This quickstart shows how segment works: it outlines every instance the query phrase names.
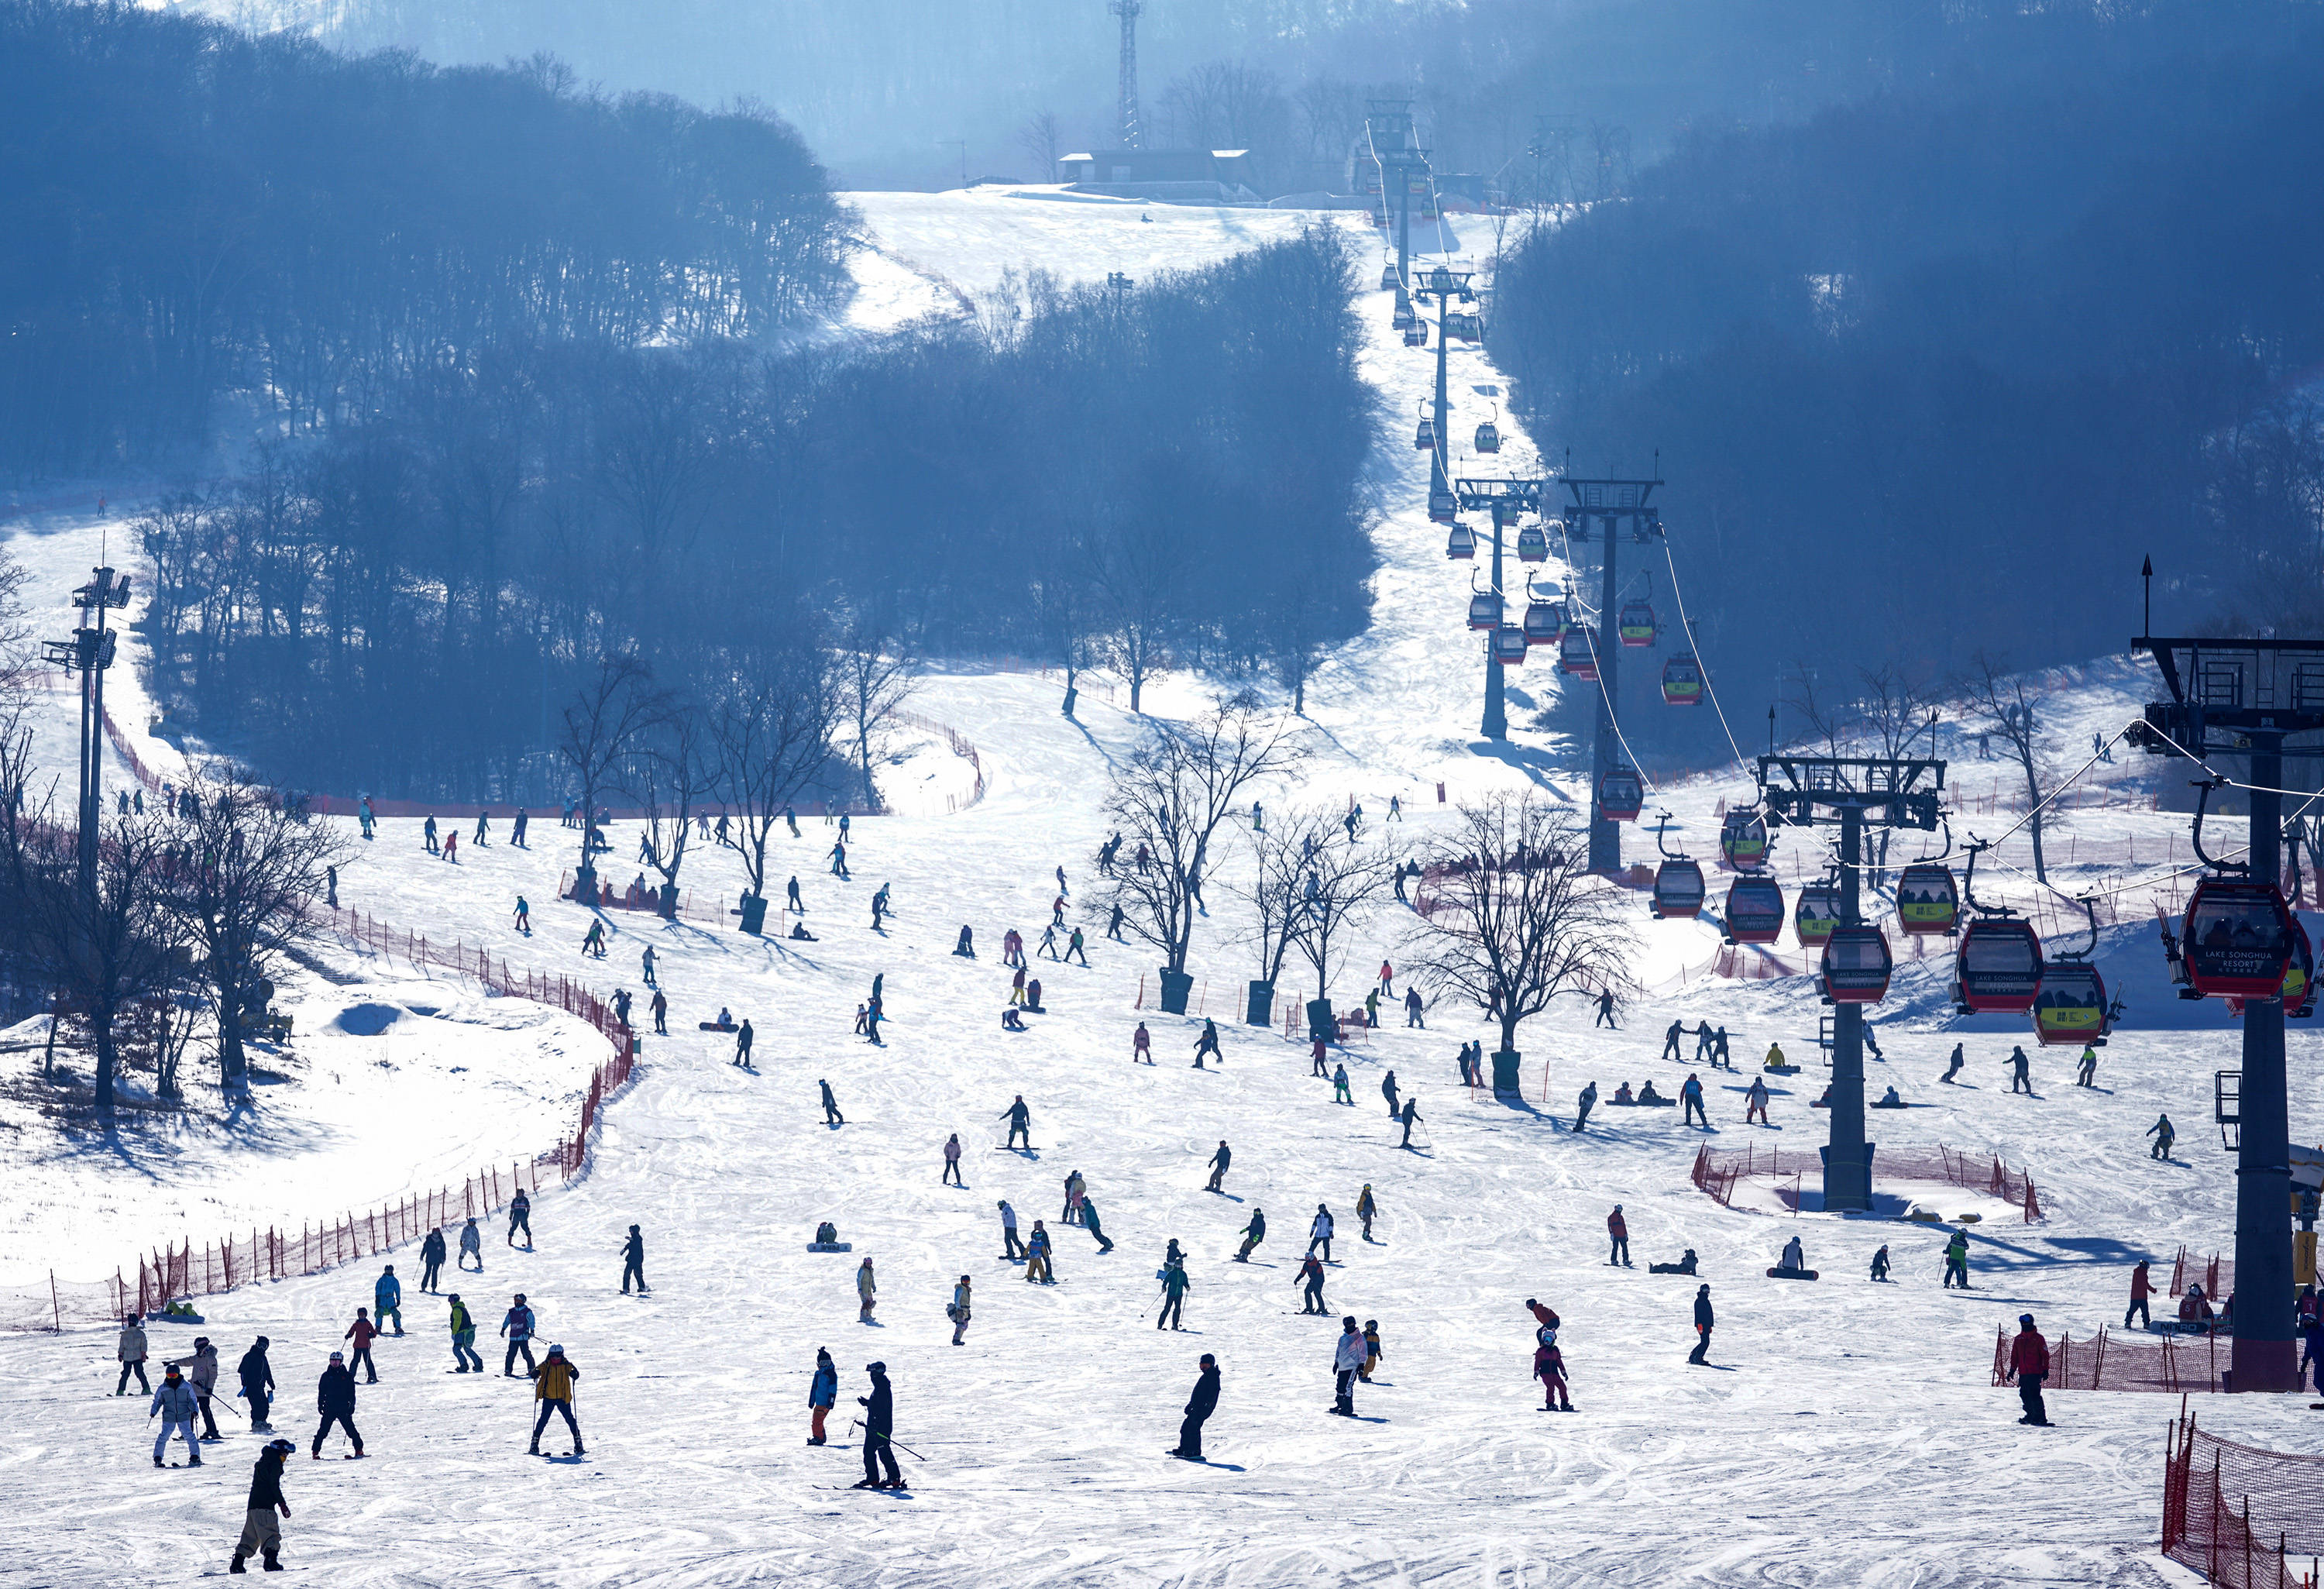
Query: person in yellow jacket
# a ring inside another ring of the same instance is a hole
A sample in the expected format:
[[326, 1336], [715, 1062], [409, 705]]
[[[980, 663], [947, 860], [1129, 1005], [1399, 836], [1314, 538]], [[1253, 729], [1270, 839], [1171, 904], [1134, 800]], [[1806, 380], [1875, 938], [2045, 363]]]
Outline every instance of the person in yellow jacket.
[[1780, 1070], [1787, 1068], [1787, 1062], [1779, 1044], [1771, 1042], [1764, 1065], [1765, 1069]]
[[575, 1385], [580, 1376], [578, 1369], [565, 1357], [560, 1344], [552, 1344], [545, 1360], [530, 1371], [535, 1381], [539, 1409], [529, 1455], [540, 1455], [539, 1441], [553, 1413], [561, 1414], [572, 1435], [574, 1445], [571, 1455], [576, 1457], [586, 1455], [573, 1405]]

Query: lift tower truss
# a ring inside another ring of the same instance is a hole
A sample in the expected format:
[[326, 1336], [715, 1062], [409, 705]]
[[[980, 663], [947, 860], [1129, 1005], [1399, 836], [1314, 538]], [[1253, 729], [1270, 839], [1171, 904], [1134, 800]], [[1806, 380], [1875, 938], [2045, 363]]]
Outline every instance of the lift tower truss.
[[1619, 825], [1605, 813], [1601, 793], [1620, 750], [1613, 707], [1618, 699], [1619, 642], [1613, 630], [1619, 597], [1617, 550], [1625, 535], [1635, 544], [1646, 547], [1664, 536], [1658, 508], [1650, 500], [1661, 479], [1565, 477], [1563, 483], [1571, 498], [1562, 512], [1568, 548], [1602, 545], [1602, 575], [1594, 661], [1600, 677], [1591, 775], [1589, 870], [1607, 874], [1619, 870], [1621, 864]]

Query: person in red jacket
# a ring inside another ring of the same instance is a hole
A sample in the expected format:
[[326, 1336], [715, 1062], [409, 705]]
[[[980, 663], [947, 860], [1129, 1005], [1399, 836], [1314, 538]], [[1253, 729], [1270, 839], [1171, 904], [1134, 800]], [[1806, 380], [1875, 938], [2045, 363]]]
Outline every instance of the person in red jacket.
[[2125, 1329], [2128, 1328], [2133, 1316], [2136, 1315], [2143, 1325], [2151, 1327], [2149, 1299], [2153, 1292], [2149, 1273], [2149, 1261], [2141, 1260], [2135, 1266], [2130, 1281], [2130, 1299], [2123, 1323]]
[[1609, 1265], [1618, 1263], [1626, 1268], [1630, 1266], [1626, 1223], [1620, 1205], [1617, 1205], [1608, 1217], [1607, 1225], [1609, 1236]]
[[2010, 1364], [2025, 1411], [2019, 1422], [2036, 1427], [2050, 1427], [2041, 1389], [2050, 1371], [2051, 1362], [2046, 1342], [2034, 1326], [2034, 1316], [2029, 1313], [2020, 1316], [2021, 1330], [2012, 1343]]

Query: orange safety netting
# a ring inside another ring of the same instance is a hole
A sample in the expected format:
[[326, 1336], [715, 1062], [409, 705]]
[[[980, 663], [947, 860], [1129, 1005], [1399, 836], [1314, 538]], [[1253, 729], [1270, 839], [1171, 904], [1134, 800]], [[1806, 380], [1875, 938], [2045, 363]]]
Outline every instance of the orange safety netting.
[[[2315, 1589], [2319, 1556], [2324, 1554], [2324, 1513], [2316, 1503], [2324, 1483], [2324, 1456], [2271, 1452], [2224, 1441], [2198, 1430], [2193, 1416], [2183, 1413], [2172, 1428], [2166, 1459], [2162, 1546], [2165, 1556], [2230, 1589]], [[2307, 1557], [2306, 1572], [2297, 1563]]]
[[2216, 1303], [2234, 1294], [2234, 1260], [2213, 1255], [2207, 1260], [2194, 1260], [2182, 1243], [2174, 1264], [2168, 1294], [2174, 1298], [2182, 1296], [2190, 1284], [2200, 1282], [2205, 1297]]
[[[2125, 1336], [2111, 1335], [2103, 1326], [2097, 1335], [2079, 1342], [2063, 1335], [2049, 1342], [2052, 1367], [2043, 1390], [2127, 1391], [2215, 1392], [2223, 1390], [2223, 1372], [2231, 1366], [2227, 1338], [2206, 1333], [2182, 1335]], [[1997, 1330], [1992, 1384], [2009, 1387], [2016, 1382], [2009, 1363], [2014, 1335], [2006, 1326]]]
[[[1875, 1176], [1943, 1182], [1987, 1194], [2019, 1206], [2026, 1224], [2043, 1218], [2043, 1214], [2031, 1176], [2010, 1169], [1996, 1155], [1969, 1153], [1938, 1145], [1877, 1151], [1873, 1167]], [[1700, 1148], [1690, 1176], [1696, 1187], [1727, 1206], [1737, 1180], [1752, 1176], [1776, 1178], [1822, 1172], [1822, 1159], [1816, 1150], [1767, 1149], [1748, 1146], [1737, 1151]]]

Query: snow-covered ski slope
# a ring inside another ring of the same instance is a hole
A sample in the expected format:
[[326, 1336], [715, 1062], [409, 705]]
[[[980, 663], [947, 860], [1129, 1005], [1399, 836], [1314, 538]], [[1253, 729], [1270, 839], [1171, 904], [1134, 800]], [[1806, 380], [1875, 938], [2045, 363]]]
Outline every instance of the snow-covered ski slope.
[[[575, 836], [536, 821], [531, 853], [465, 845], [456, 867], [425, 855], [415, 822], [390, 822], [342, 875], [342, 899], [394, 922], [635, 993], [642, 946], [659, 956], [674, 1035], [646, 1039], [640, 1077], [609, 1109], [589, 1175], [536, 1210], [537, 1252], [487, 1243], [485, 1275], [455, 1279], [489, 1332], [520, 1288], [581, 1367], [585, 1463], [531, 1462], [522, 1387], [450, 1374], [439, 1303], [412, 1296], [356, 1415], [374, 1461], [294, 1464], [287, 1557], [347, 1584], [1268, 1585], [1285, 1584], [2115, 1584], [2183, 1580], [2156, 1558], [2162, 1399], [2056, 1394], [2051, 1431], [2021, 1429], [2015, 1396], [1987, 1385], [1994, 1327], [2026, 1310], [2079, 1337], [2118, 1319], [2130, 1261], [2228, 1240], [2233, 1168], [2207, 1125], [2211, 1071], [2236, 1062], [2224, 1012], [2171, 1000], [2148, 933], [2118, 930], [2103, 962], [2132, 1002], [2092, 1091], [2070, 1086], [2070, 1053], [2035, 1050], [2034, 1098], [2006, 1092], [2010, 1021], [1949, 1022], [1910, 971], [1883, 1016], [1874, 1078], [1916, 1105], [1875, 1121], [1884, 1149], [1943, 1142], [2030, 1169], [2048, 1217], [2026, 1227], [1973, 1194], [1890, 1186], [1950, 1214], [1975, 1211], [1972, 1292], [1937, 1289], [1942, 1227], [1722, 1210], [1687, 1183], [1696, 1146], [1819, 1142], [1817, 1005], [1803, 983], [1703, 980], [1709, 928], [1640, 922], [1644, 993], [1607, 1033], [1579, 1002], [1527, 1026], [1527, 1098], [1500, 1103], [1453, 1085], [1452, 1050], [1484, 1028], [1444, 1004], [1424, 1033], [1390, 1025], [1343, 1054], [1356, 1104], [1337, 1106], [1300, 1046], [1233, 1022], [1250, 959], [1224, 888], [1196, 939], [1198, 996], [1222, 1024], [1225, 1065], [1190, 1067], [1198, 1023], [1153, 1012], [1151, 955], [1102, 941], [1091, 917], [1102, 781], [1146, 729], [1099, 690], [1064, 720], [1054, 679], [961, 667], [928, 675], [912, 705], [980, 746], [988, 793], [966, 811], [859, 821], [848, 883], [825, 870], [833, 829], [782, 842], [816, 942], [767, 941], [614, 913], [609, 958], [579, 958], [587, 913], [551, 899]], [[1378, 620], [1311, 691], [1313, 760], [1268, 805], [1360, 799], [1376, 831], [1393, 791], [1412, 808], [1399, 850], [1442, 820], [1433, 799], [1522, 782], [1532, 764], [1475, 753], [1477, 661], [1408, 430], [1434, 360], [1388, 337], [1386, 295], [1366, 295], [1367, 371], [1383, 388]], [[144, 1425], [111, 1390], [109, 1335], [0, 1339], [17, 1505], [0, 1539], [11, 1582], [86, 1584], [176, 1583], [223, 1566], [257, 1442], [238, 1428], [199, 1474], [152, 1472]], [[1126, 254], [1167, 215], [1215, 247], [1255, 212], [1196, 217], [977, 195], [918, 199], [921, 231], [886, 245], [973, 294], [1007, 263], [1008, 203], [1088, 235], [1021, 261], [1069, 273], [1144, 268]], [[362, 1267], [207, 1299], [208, 1326], [230, 1363], [256, 1333], [273, 1338], [282, 1428], [304, 1440], [311, 1381], [371, 1287]], [[1663, 1111], [1600, 1108], [1584, 1133], [1566, 1129], [1582, 1083], [1680, 1085], [1687, 1067], [1655, 1057], [1670, 1020], [1725, 1021], [1744, 1073], [1711, 1077], [1709, 1136]], [[1001, 1032], [1001, 932], [1038, 939], [1061, 864], [1093, 944], [1089, 969], [1036, 961], [1049, 1012]], [[835, 1492], [858, 1474], [847, 1418], [872, 1359], [890, 1364], [913, 1500]], [[1325, 1414], [1340, 1313], [1379, 1321], [1387, 1355], [1352, 1423]], [[2316, 1448], [2299, 1401], [2210, 1398], [2206, 1424], [2263, 1446]], [[1200, 1469], [1163, 1457], [1201, 1351], [1219, 1354], [1225, 1389]], [[1578, 1413], [1538, 1413], [1527, 1297], [1559, 1309]], [[1057, 1233], [1059, 1284], [1033, 1288], [999, 1253], [998, 1197]], [[1317, 1203], [1339, 1217], [1325, 1321], [1299, 1316], [1293, 1273]], [[1646, 1272], [1691, 1245], [1720, 1313], [1708, 1370], [1685, 1365], [1694, 1280]], [[2067, 813], [2064, 832], [2160, 850], [2184, 819], [2113, 810]], [[149, 1241], [138, 1223], [60, 1206], [94, 1273]], [[1739, 1123], [1750, 1063], [1774, 1039], [1808, 1068], [1776, 1088], [1772, 1129]], [[2058, 710], [2113, 721], [2138, 681], [2107, 665], [2051, 693]], [[1173, 1237], [1191, 1254], [1185, 1335], [1153, 1328], [1154, 1269]], [[832, 1448], [803, 1446], [815, 1347], [843, 1370]], [[1704, 850], [1712, 802], [1744, 791], [1734, 772], [1663, 792]], [[1388, 910], [1332, 987], [1352, 1003], [1408, 919]], [[2294, 1030], [2293, 1134], [2318, 1135], [2317, 1039]], [[1379, 1088], [1388, 1069], [1420, 1101], [1422, 1152], [1399, 1151]], [[1055, 1219], [1072, 1170], [1084, 1172], [1115, 1252]], [[420, 1186], [426, 1121], [401, 1117], [365, 1145], [370, 1165], [407, 1152]], [[695, 1029], [724, 1005], [757, 1026], [756, 1073], [733, 1067], [731, 1039]], [[620, 1295], [618, 1242], [642, 1224], [652, 1296]], [[697, 900], [732, 900], [740, 871], [719, 852], [688, 864]], [[1763, 1278], [1794, 1233], [1825, 1278], [1812, 1286]], [[1002, 1112], [1020, 1092], [1033, 1108], [1033, 1152], [1002, 1152]], [[2176, 1162], [2150, 1162], [2140, 1133], [2166, 1108], [2182, 1132]], [[943, 1306], [964, 1272], [977, 1293], [966, 1344], [954, 1348]], [[850, 1030], [874, 976], [885, 976], [886, 1045]], [[853, 1274], [869, 1254], [881, 1280], [877, 1325], [856, 1323]], [[1621, 1203], [1637, 1268], [1605, 1265], [1604, 1218]], [[1148, 700], [1164, 715], [1195, 709], [1204, 681], [1170, 679]], [[1248, 1266], [1231, 1262], [1238, 1231], [1263, 1206], [1269, 1234]], [[964, 1190], [937, 1184], [950, 1132], [966, 1146]], [[1220, 1139], [1236, 1153], [1223, 1198], [1201, 1189]], [[1455, 353], [1455, 391], [1493, 381], [1481, 355]], [[1369, 1245], [1351, 1213], [1368, 1182], [1382, 1211]], [[618, 824], [610, 874], [626, 882], [637, 834]], [[1962, 1086], [1936, 1084], [1954, 1041], [1969, 1051]], [[885, 882], [897, 915], [874, 934], [867, 901]], [[264, 1136], [231, 1162], [265, 1185]], [[804, 1250], [826, 1218], [854, 1252]], [[824, 1124], [816, 1080], [832, 1083], [847, 1123]], [[1536, 761], [1562, 778], [1563, 747], [1528, 735]], [[521, 892], [537, 930], [521, 938], [507, 914]], [[1159, 1063], [1129, 1064], [1141, 1019]], [[1885, 1242], [1898, 1283], [1864, 1278]], [[967, 922], [983, 958], [949, 953]]]

